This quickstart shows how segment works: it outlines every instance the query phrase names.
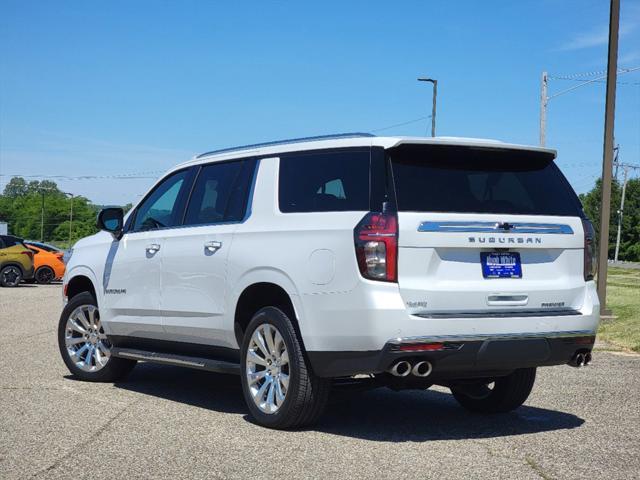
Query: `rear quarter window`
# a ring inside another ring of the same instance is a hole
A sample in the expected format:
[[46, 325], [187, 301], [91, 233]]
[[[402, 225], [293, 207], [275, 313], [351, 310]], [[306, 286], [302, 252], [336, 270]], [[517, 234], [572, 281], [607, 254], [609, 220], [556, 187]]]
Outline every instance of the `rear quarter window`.
[[289, 154], [280, 157], [279, 186], [279, 203], [280, 211], [285, 213], [302, 212], [357, 211], [365, 211], [369, 209], [369, 177], [370, 149], [350, 149], [347, 150]]
[[392, 167], [399, 211], [521, 214], [563, 216], [583, 216], [579, 200], [554, 162], [552, 155], [547, 153], [516, 150], [446, 146], [401, 146], [388, 152]]

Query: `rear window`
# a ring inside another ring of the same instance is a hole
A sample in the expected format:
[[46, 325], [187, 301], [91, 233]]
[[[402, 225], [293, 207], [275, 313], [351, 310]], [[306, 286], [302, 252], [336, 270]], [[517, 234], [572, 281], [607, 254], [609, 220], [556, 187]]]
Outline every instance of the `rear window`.
[[538, 215], [581, 216], [581, 207], [575, 194], [549, 154], [540, 152], [445, 146], [402, 146], [388, 152], [392, 167], [399, 211], [524, 214]]
[[15, 237], [11, 236], [2, 236], [2, 242], [5, 248], [8, 248], [14, 246], [24, 246], [23, 244], [23, 240], [20, 238]]
[[359, 211], [369, 210], [369, 174], [370, 154], [369, 150], [352, 150], [326, 151], [294, 154], [283, 156], [280, 160], [279, 191], [279, 204], [281, 212], [289, 213], [296, 212]]

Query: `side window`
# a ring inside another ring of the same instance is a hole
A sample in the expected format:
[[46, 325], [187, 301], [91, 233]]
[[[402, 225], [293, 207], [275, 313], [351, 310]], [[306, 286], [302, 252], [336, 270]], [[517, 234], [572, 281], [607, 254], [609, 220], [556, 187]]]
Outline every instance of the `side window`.
[[4, 240], [2, 239], [5, 238], [0, 236], [0, 249], [5, 248]]
[[304, 153], [283, 156], [280, 160], [279, 191], [279, 201], [280, 211], [285, 213], [300, 212], [362, 211], [369, 210], [369, 178], [370, 152], [366, 150], [343, 150], [343, 151]]
[[180, 224], [182, 215], [182, 207], [183, 203], [180, 198], [184, 196], [184, 192], [188, 185], [188, 170], [183, 170], [172, 175], [159, 184], [137, 209], [135, 219], [133, 226], [133, 231], [141, 231], [176, 226]]
[[216, 163], [203, 166], [197, 178], [188, 206], [184, 225], [199, 225], [235, 221], [240, 221], [244, 216], [249, 190], [250, 178], [255, 161], [239, 161]]

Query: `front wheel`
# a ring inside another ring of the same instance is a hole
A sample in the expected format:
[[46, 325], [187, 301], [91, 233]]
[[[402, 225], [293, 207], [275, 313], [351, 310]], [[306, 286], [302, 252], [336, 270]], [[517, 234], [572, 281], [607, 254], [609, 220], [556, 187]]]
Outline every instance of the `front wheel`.
[[478, 413], [503, 413], [511, 411], [522, 405], [528, 397], [534, 385], [536, 373], [536, 368], [517, 369], [508, 376], [496, 378], [493, 382], [487, 383], [462, 384], [457, 386], [451, 386], [452, 394], [459, 404], [468, 410]]
[[320, 417], [326, 405], [330, 388], [330, 380], [315, 376], [305, 360], [302, 347], [291, 320], [283, 311], [274, 307], [265, 307], [256, 313], [246, 329], [241, 352], [242, 384], [245, 400], [252, 416], [259, 424], [269, 428], [282, 429], [298, 428], [312, 424]]
[[60, 352], [64, 362], [72, 374], [81, 380], [99, 382], [111, 382], [123, 378], [135, 365], [137, 361], [111, 357], [111, 345], [101, 325], [99, 312], [96, 301], [90, 293], [84, 292], [73, 297], [63, 310], [58, 327], [58, 340]]

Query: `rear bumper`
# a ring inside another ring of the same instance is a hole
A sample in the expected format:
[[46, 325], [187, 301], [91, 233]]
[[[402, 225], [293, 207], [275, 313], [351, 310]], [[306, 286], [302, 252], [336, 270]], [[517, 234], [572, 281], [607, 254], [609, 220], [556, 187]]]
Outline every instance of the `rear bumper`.
[[[381, 351], [310, 351], [308, 354], [314, 373], [322, 377], [343, 377], [359, 374], [380, 373], [389, 369], [392, 365], [401, 360], [409, 360], [412, 364], [425, 359], [433, 364], [433, 373], [428, 377], [434, 381], [505, 375], [516, 369], [534, 367], [567, 364], [577, 352], [591, 352], [596, 337], [592, 331], [568, 331], [531, 334], [461, 336], [419, 337], [390, 340]], [[438, 344], [442, 346], [440, 350], [432, 351], [405, 351], [400, 348], [420, 345], [422, 344]]]

